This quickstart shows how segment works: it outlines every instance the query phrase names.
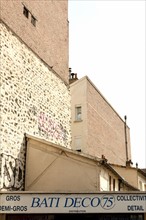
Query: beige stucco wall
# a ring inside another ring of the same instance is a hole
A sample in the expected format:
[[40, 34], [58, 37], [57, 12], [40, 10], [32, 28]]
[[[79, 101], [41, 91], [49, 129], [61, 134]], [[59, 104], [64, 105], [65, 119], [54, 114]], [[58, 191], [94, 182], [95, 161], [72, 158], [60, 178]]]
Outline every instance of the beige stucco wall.
[[138, 188], [142, 191], [146, 191], [146, 176], [144, 176], [140, 173], [138, 171]]
[[[59, 193], [63, 192], [68, 193], [77, 193], [84, 192], [88, 193], [102, 191], [110, 191], [109, 187], [109, 176], [115, 180], [115, 192], [119, 190], [118, 185], [119, 180], [119, 176], [117, 175], [101, 163], [101, 161], [97, 158], [87, 155], [83, 153], [68, 149], [34, 137], [27, 135], [27, 149], [26, 162], [25, 191], [39, 191], [55, 193], [57, 192]], [[124, 183], [121, 186], [120, 191], [127, 191], [132, 189], [126, 186]], [[112, 187], [111, 191], [114, 191]]]
[[[19, 37], [36, 53], [50, 66], [54, 69], [67, 84], [68, 82], [68, 1], [58, 1], [54, 0], [48, 1], [31, 1], [25, 0], [21, 1], [11, 0], [12, 1], [1, 0], [0, 5], [0, 17]], [[24, 4], [29, 11], [30, 11], [28, 20], [23, 14], [23, 10]], [[31, 23], [31, 13], [37, 20], [35, 28]]]
[[79, 192], [95, 192], [99, 191], [99, 181], [100, 165], [98, 165], [98, 161], [94, 161], [94, 160], [81, 155], [77, 152], [74, 152], [65, 148], [53, 145], [49, 143], [43, 141], [28, 137], [27, 147], [26, 166], [25, 189], [27, 191], [31, 191], [56, 192], [68, 192], [72, 193]]
[[[100, 184], [101, 182], [100, 187], [100, 191], [119, 191], [118, 183], [118, 179], [115, 175], [114, 176], [112, 172], [104, 168], [102, 170], [101, 168], [100, 177]], [[109, 176], [111, 176], [111, 190], [110, 187]], [[115, 180], [115, 190], [113, 187], [113, 180]], [[125, 189], [125, 187], [123, 187], [122, 191], [126, 190]]]
[[54, 143], [59, 144], [70, 149], [71, 135], [71, 127], [70, 120], [71, 116], [70, 109], [70, 93], [65, 83], [50, 70], [26, 45], [22, 43], [16, 35], [12, 32], [2, 23], [0, 23], [1, 35], [1, 82], [0, 87], [1, 109], [0, 115], [1, 119], [1, 134], [0, 155], [1, 153], [0, 162], [1, 173], [0, 178], [0, 189], [11, 190], [21, 190], [23, 187], [25, 156], [25, 133], [28, 133], [40, 138], [48, 140]]
[[[71, 118], [72, 124], [71, 122], [72, 138], [72, 149], [77, 150], [78, 150], [76, 145], [75, 140], [76, 138], [80, 138], [81, 147], [81, 151], [86, 152], [87, 136], [88, 129], [87, 126], [87, 104], [86, 100], [87, 92], [86, 81], [82, 81], [79, 85], [78, 82], [75, 87], [74, 84], [72, 84], [70, 85], [71, 97], [71, 107], [72, 105], [71, 112]], [[81, 106], [82, 110], [82, 112], [81, 121], [76, 121], [75, 114], [75, 110], [76, 106]]]
[[[142, 191], [145, 191], [146, 177], [139, 172], [138, 169], [137, 169], [133, 167], [128, 167], [116, 166], [112, 165], [113, 167], [125, 180], [126, 181], [130, 184]], [[140, 188], [139, 180], [140, 182], [141, 180], [142, 188]]]

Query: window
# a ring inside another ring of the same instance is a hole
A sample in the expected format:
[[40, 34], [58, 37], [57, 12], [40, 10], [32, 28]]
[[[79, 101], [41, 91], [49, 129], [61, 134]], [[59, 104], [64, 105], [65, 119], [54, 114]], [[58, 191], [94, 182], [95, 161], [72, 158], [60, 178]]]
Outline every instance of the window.
[[[36, 27], [36, 21], [37, 21], [36, 17], [33, 17], [35, 16], [31, 13], [30, 9], [29, 11], [25, 5], [23, 5], [23, 15], [27, 18], [29, 18], [28, 19], [34, 27], [35, 25]], [[32, 18], [29, 19], [30, 16]], [[22, 2], [22, 4], [23, 4], [23, 3]]]
[[142, 192], [142, 181], [139, 180], [139, 188]]
[[100, 190], [103, 191], [108, 191], [109, 189], [109, 176], [106, 170], [102, 169], [100, 173]]
[[82, 117], [82, 115], [81, 106], [77, 106], [76, 108], [75, 106], [75, 120], [77, 121], [81, 121]]
[[113, 191], [115, 191], [115, 179], [113, 179]]
[[121, 179], [118, 179], [118, 191], [120, 191], [122, 187], [122, 183]]
[[75, 136], [74, 139], [74, 147], [76, 151], [81, 151], [82, 141], [81, 136]]
[[31, 16], [31, 22], [35, 27], [36, 25], [36, 19], [32, 14]]
[[29, 18], [29, 11], [24, 5], [23, 12], [24, 16], [27, 18]]
[[110, 175], [109, 177], [109, 189], [111, 192], [112, 188], [112, 179]]

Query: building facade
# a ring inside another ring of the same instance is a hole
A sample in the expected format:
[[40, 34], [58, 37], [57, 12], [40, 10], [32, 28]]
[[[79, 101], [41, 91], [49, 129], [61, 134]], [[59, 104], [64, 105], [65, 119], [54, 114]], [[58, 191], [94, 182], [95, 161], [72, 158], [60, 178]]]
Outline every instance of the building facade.
[[145, 169], [143, 170], [144, 169], [140, 169], [137, 167], [126, 166], [110, 165], [122, 176], [123, 176], [124, 179], [130, 184], [137, 188], [141, 191], [146, 191], [146, 174]]
[[[39, 191], [46, 193], [44, 196], [58, 193], [58, 203], [63, 194], [72, 196], [77, 202], [82, 200], [73, 197], [75, 192], [79, 196], [81, 192], [86, 193], [87, 199], [83, 193], [81, 196], [83, 197], [84, 219], [102, 219], [108, 216], [89, 216], [90, 210], [84, 209], [91, 205], [91, 208], [102, 205], [99, 201], [103, 199], [105, 194], [101, 195], [97, 194], [99, 191], [106, 192], [139, 190], [134, 186], [126, 182], [123, 178], [108, 162], [115, 162], [122, 165], [131, 159], [129, 129], [123, 121], [99, 92], [87, 77], [76, 82], [69, 89], [68, 68], [68, 1], [58, 1], [54, 0], [46, 1], [9, 1], [1, 0], [1, 7], [0, 35], [1, 39], [1, 55], [0, 110], [0, 131], [1, 135], [0, 144], [0, 217], [1, 220], [31, 219], [36, 220], [69, 219], [80, 219], [80, 216], [70, 212], [65, 215], [65, 205], [61, 215], [56, 215], [56, 210], [49, 213], [43, 209], [33, 211], [29, 213], [29, 207], [23, 203], [23, 195], [27, 194], [25, 198], [26, 204], [32, 194], [35, 192], [35, 196], [40, 196]], [[138, 212], [135, 216], [137, 220], [143, 220], [145, 209], [143, 209], [142, 213]], [[114, 204], [114, 198], [110, 193], [108, 199], [109, 205]], [[71, 133], [71, 111], [73, 120], [72, 124], [76, 124]], [[131, 219], [131, 211], [133, 215], [133, 210], [129, 210], [127, 219]], [[41, 206], [47, 206], [46, 199], [41, 202]], [[71, 97], [74, 108], [71, 110]], [[72, 133], [73, 135], [73, 145], [71, 145]], [[70, 95], [70, 89], [73, 96]], [[78, 213], [78, 209], [74, 211]], [[120, 216], [116, 217], [120, 220]], [[50, 206], [53, 205], [51, 201]]]
[[115, 163], [121, 165], [125, 165], [131, 158], [130, 135], [130, 129], [104, 97], [87, 76], [86, 76], [70, 84], [71, 97], [72, 119], [72, 148], [75, 150], [79, 150], [84, 152], [90, 155], [100, 157], [105, 157], [109, 163]]
[[13, 32], [15, 34], [45, 62], [68, 84], [68, 1], [37, 1], [37, 5], [35, 1], [26, 1], [28, 0], [20, 1], [9, 1], [1, 0], [1, 9], [0, 18]]
[[[90, 156], [81, 152], [76, 151], [62, 147], [59, 145], [53, 144], [31, 136], [27, 134], [26, 145], [27, 147], [26, 164], [25, 191], [29, 191], [38, 192], [40, 191], [52, 193], [65, 193], [80, 193], [78, 192], [90, 193], [88, 192], [96, 193], [100, 191], [135, 191], [139, 189], [129, 184], [119, 175], [117, 171], [113, 168], [103, 159]], [[38, 165], [38, 160], [40, 162]]]
[[[1, 110], [0, 114], [1, 120], [0, 133], [1, 131], [0, 158], [0, 190], [24, 190], [24, 184], [25, 158], [26, 153], [25, 138], [25, 133], [31, 134], [35, 136], [52, 142], [70, 148], [71, 137], [70, 124], [70, 93], [67, 85], [68, 73], [68, 41], [67, 10], [67, 1], [60, 2], [56, 1], [37, 2], [37, 4], [33, 1], [19, 1], [1, 1], [1, 21], [0, 25], [1, 33], [1, 87]], [[32, 22], [33, 15], [36, 19], [35, 26]], [[58, 24], [55, 27], [54, 23]], [[60, 62], [60, 56], [62, 60]]]

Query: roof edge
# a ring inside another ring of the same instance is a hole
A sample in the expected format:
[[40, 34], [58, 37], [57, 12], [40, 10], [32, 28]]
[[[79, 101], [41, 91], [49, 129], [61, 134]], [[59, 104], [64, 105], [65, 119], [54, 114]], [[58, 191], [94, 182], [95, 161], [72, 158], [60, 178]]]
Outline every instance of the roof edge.
[[101, 158], [96, 157], [86, 154], [85, 153], [76, 151], [63, 146], [58, 144], [56, 144], [45, 139], [44, 139], [34, 136], [31, 135], [26, 133], [25, 136], [27, 142], [30, 138], [31, 139], [47, 145], [52, 145], [50, 146], [60, 149], [58, 150], [62, 150], [75, 155], [80, 156], [86, 159], [92, 160], [96, 162], [100, 162], [101, 160]]
[[[122, 118], [118, 113], [112, 106], [100, 91], [90, 79], [86, 74], [85, 76], [80, 79], [79, 79], [71, 84], [70, 83], [70, 87], [72, 87], [84, 80], [86, 79], [94, 88], [104, 100], [112, 109], [120, 119], [121, 120], [124, 122], [124, 118], [123, 120]], [[127, 126], [129, 129], [131, 128], [127, 125]]]

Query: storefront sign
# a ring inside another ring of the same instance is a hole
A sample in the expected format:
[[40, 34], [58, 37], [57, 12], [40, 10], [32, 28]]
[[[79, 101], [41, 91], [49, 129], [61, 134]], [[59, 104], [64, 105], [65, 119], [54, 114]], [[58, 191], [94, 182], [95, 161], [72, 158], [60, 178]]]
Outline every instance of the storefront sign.
[[100, 194], [102, 193], [96, 194], [57, 194], [35, 193], [0, 193], [0, 213], [146, 213], [146, 194], [142, 193], [130, 193], [122, 194], [116, 193]]

